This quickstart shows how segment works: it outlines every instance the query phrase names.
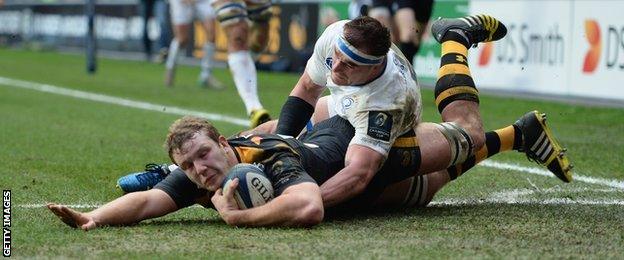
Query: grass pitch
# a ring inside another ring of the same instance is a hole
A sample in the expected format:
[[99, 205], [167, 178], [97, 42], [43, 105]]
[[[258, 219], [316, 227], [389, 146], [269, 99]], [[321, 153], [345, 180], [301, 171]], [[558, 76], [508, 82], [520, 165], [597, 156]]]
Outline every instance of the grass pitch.
[[[577, 106], [548, 102], [481, 96], [481, 109], [486, 129], [494, 129], [508, 125], [529, 110], [538, 109], [549, 114], [548, 122], [564, 146], [569, 147], [571, 159], [576, 166], [576, 181], [565, 185], [556, 178], [531, 174], [541, 167], [528, 162], [523, 154], [511, 153], [495, 156], [488, 167], [478, 166], [443, 189], [430, 207], [383, 214], [361, 214], [331, 219], [312, 229], [266, 228], [253, 229], [227, 227], [212, 210], [189, 208], [159, 219], [146, 221], [131, 227], [109, 227], [86, 232], [69, 228], [43, 207], [47, 201], [81, 206], [84, 211], [118, 197], [122, 193], [113, 186], [120, 175], [139, 170], [148, 162], [167, 162], [167, 157], [161, 146], [169, 124], [180, 116], [132, 108], [21, 88], [0, 83], [0, 187], [12, 190], [12, 255], [17, 257], [122, 258], [293, 258], [624, 258], [624, 167], [621, 162], [624, 150], [624, 109]], [[147, 63], [100, 59], [98, 73], [93, 76], [85, 75], [83, 56], [0, 49], [0, 77], [38, 83], [192, 110], [245, 118], [244, 109], [227, 70], [216, 70], [215, 75], [229, 86], [225, 91], [214, 91], [198, 88], [195, 83], [199, 68], [179, 67], [175, 88], [163, 87], [163, 66]], [[275, 116], [299, 76], [290, 74], [259, 73], [259, 91], [262, 102]], [[431, 90], [423, 90], [424, 121], [439, 121]], [[214, 122], [224, 135], [233, 134], [244, 127], [222, 122]], [[499, 163], [509, 167], [500, 167], [492, 164]]]

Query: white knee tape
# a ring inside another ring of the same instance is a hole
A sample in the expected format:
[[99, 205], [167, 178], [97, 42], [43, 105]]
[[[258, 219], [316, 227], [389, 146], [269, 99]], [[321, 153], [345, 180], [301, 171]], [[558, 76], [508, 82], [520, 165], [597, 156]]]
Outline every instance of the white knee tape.
[[260, 2], [253, 4], [248, 4], [248, 16], [251, 21], [258, 23], [265, 23], [269, 21], [272, 15], [272, 5], [271, 1], [262, 1], [264, 2]]
[[408, 208], [419, 207], [425, 207], [428, 203], [427, 198], [428, 186], [428, 182], [427, 175], [421, 175], [417, 176], [411, 177], [411, 183], [409, 191], [407, 195], [404, 200], [403, 205]]
[[221, 24], [222, 26], [226, 26], [240, 22], [242, 20], [246, 20], [248, 15], [246, 6], [244, 1], [218, 1], [214, 6], [216, 11], [217, 19]]
[[455, 165], [462, 163], [468, 158], [472, 155], [473, 147], [473, 142], [469, 134], [461, 127], [457, 124], [453, 122], [444, 122], [436, 125], [440, 131], [445, 137], [448, 141], [450, 146], [451, 159], [449, 163], [449, 167]]

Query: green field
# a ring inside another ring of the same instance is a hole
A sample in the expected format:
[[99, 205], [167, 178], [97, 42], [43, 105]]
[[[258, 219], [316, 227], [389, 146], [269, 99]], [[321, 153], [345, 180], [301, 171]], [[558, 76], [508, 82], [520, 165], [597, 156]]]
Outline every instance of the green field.
[[[481, 107], [485, 128], [492, 129], [508, 125], [529, 110], [538, 109], [549, 114], [548, 121], [568, 151], [575, 166], [576, 180], [568, 185], [550, 176], [540, 175], [542, 168], [528, 161], [523, 154], [513, 153], [499, 155], [467, 173], [443, 189], [430, 207], [383, 214], [346, 216], [327, 220], [319, 226], [309, 229], [271, 228], [233, 228], [225, 225], [213, 211], [193, 207], [162, 218], [143, 222], [132, 227], [109, 227], [86, 232], [67, 227], [42, 206], [47, 202], [76, 205], [84, 211], [122, 195], [115, 187], [116, 178], [129, 172], [141, 170], [145, 163], [168, 161], [162, 146], [168, 125], [180, 115], [164, 113], [171, 106], [245, 119], [244, 107], [237, 94], [228, 71], [220, 69], [215, 72], [217, 77], [228, 84], [227, 90], [215, 91], [198, 88], [195, 84], [198, 67], [179, 67], [175, 88], [166, 88], [163, 84], [163, 67], [157, 64], [100, 59], [98, 73], [93, 76], [86, 75], [83, 56], [18, 50], [0, 49], [0, 127], [0, 188], [12, 190], [12, 253], [14, 257], [91, 258], [248, 258], [447, 258], [624, 258], [624, 109], [590, 107], [481, 95]], [[265, 106], [276, 115], [298, 77], [292, 74], [259, 73], [260, 97]], [[36, 90], [42, 84], [155, 104], [164, 109], [151, 111]], [[439, 121], [431, 90], [423, 90], [424, 121]], [[240, 125], [216, 121], [215, 125], [227, 136], [243, 129]], [[35, 90], [17, 86], [6, 79], [27, 81]]]

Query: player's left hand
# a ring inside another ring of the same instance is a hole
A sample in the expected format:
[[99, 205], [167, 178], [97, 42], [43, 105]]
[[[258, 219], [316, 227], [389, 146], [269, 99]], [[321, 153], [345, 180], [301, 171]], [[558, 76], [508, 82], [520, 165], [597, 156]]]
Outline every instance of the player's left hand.
[[218, 189], [213, 196], [211, 200], [215, 208], [219, 213], [226, 223], [231, 224], [233, 220], [231, 218], [234, 211], [241, 210], [234, 198], [234, 193], [239, 183], [238, 177], [233, 180], [225, 185], [228, 185], [222, 189]]

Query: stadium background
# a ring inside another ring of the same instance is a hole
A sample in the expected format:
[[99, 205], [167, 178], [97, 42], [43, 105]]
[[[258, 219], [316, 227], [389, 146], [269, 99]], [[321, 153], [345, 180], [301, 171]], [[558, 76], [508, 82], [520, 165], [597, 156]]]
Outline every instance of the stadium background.
[[[624, 1], [600, 0], [548, 0], [544, 1], [518, 0], [489, 1], [485, 0], [438, 0], [434, 6], [433, 19], [437, 17], [458, 17], [473, 13], [487, 13], [502, 17], [509, 28], [509, 35], [501, 41], [483, 45], [471, 51], [470, 66], [478, 84], [482, 90], [492, 90], [497, 93], [528, 94], [540, 93], [540, 97], [580, 99], [607, 104], [621, 104], [624, 99], [624, 89], [609, 83], [624, 79], [624, 24], [614, 10], [624, 9]], [[259, 58], [259, 62], [266, 65], [259, 67], [276, 70], [301, 71], [312, 50], [315, 39], [327, 24], [338, 19], [346, 19], [348, 1], [285, 1], [277, 1], [270, 25], [270, 39], [266, 50]], [[83, 37], [86, 32], [83, 1], [69, 0], [6, 0], [4, 8], [0, 10], [0, 34], [4, 43], [11, 44], [22, 41], [34, 42], [49, 47], [80, 47], [84, 45]], [[127, 0], [101, 0], [97, 2], [95, 28], [99, 49], [134, 52], [140, 51], [141, 20], [137, 15], [137, 1]], [[426, 31], [424, 42], [415, 62], [415, 69], [421, 82], [430, 85], [436, 77], [440, 47]], [[218, 30], [216, 43], [218, 51], [216, 55], [218, 60], [225, 61], [227, 42], [222, 30]], [[195, 48], [190, 54], [200, 58], [205, 35], [198, 29], [194, 36]], [[150, 38], [155, 40], [160, 32], [153, 18], [150, 22]]]
[[[213, 74], [229, 86], [221, 92], [196, 87], [197, 66], [180, 66], [177, 87], [165, 88], [162, 81], [163, 65], [136, 60], [117, 59], [140, 56], [140, 22], [135, 16], [134, 1], [97, 1], [100, 16], [96, 17], [99, 48], [98, 73], [87, 75], [82, 38], [85, 32], [84, 0], [5, 0], [0, 12], [0, 157], [0, 187], [12, 190], [13, 214], [13, 256], [28, 258], [325, 258], [339, 259], [364, 258], [583, 258], [624, 259], [624, 164], [624, 109], [604, 106], [623, 106], [621, 94], [623, 47], [616, 39], [621, 39], [624, 22], [616, 18], [623, 1], [437, 1], [433, 17], [485, 12], [502, 17], [510, 26], [509, 39], [473, 50], [471, 68], [481, 90], [481, 109], [486, 130], [508, 125], [528, 110], [539, 109], [549, 114], [548, 122], [566, 147], [576, 167], [573, 183], [564, 184], [519, 153], [502, 154], [484, 162], [442, 190], [428, 208], [329, 219], [314, 229], [248, 229], [227, 227], [215, 212], [196, 207], [130, 227], [109, 227], [87, 232], [69, 229], [43, 207], [46, 202], [64, 203], [86, 212], [122, 194], [113, 187], [118, 176], [141, 169], [146, 162], [167, 162], [161, 145], [168, 125], [182, 114], [207, 115], [227, 136], [243, 129], [248, 122], [228, 70], [216, 69]], [[280, 61], [265, 68], [298, 70], [289, 63], [299, 62], [322, 28], [322, 19], [330, 6], [343, 19], [347, 1], [280, 1], [280, 14], [272, 20], [274, 41], [264, 59]], [[297, 80], [298, 73], [259, 72], [259, 95], [270, 111], [278, 111]], [[416, 63], [420, 82], [429, 84], [436, 73], [438, 46], [427, 34], [426, 43]], [[431, 89], [423, 89], [423, 120], [439, 121]], [[156, 24], [152, 26], [152, 39], [157, 37]], [[526, 53], [525, 44], [538, 51]], [[202, 35], [195, 35], [199, 47]]]

